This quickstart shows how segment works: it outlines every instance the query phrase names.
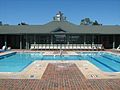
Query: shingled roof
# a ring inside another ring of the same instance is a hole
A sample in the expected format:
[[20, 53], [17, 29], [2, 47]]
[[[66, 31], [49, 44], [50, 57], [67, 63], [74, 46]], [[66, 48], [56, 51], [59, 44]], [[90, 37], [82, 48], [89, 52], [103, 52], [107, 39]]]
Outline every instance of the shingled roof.
[[42, 34], [53, 33], [54, 30], [60, 29], [65, 31], [65, 33], [69, 33], [80, 34], [120, 34], [120, 26], [112, 26], [108, 25], [102, 26], [96, 25], [92, 26], [80, 25], [76, 25], [67, 21], [52, 21], [48, 23], [43, 25], [14, 25], [4, 26], [0, 26], [0, 34]]

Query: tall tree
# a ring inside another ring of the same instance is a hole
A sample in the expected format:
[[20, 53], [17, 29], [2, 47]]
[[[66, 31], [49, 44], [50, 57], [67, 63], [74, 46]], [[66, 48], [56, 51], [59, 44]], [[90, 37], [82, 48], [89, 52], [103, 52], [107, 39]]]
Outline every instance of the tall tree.
[[84, 18], [86, 19], [82, 19], [80, 25], [91, 25], [92, 24], [92, 20], [91, 22], [90, 18]]
[[86, 19], [82, 19], [80, 23], [80, 25], [101, 25], [103, 24], [99, 24], [97, 20], [94, 21], [94, 22], [89, 19], [91, 18], [84, 18]]
[[2, 21], [0, 21], [0, 26], [2, 26]]
[[95, 22], [94, 21], [92, 25], [99, 25], [99, 23], [97, 21], [96, 19]]
[[23, 22], [22, 22], [17, 25], [29, 25], [27, 23]]

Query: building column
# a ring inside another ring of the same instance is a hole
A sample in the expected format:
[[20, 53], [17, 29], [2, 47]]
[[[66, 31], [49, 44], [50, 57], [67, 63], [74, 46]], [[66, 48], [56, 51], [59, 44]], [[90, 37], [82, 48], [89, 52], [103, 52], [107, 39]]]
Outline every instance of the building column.
[[113, 35], [113, 49], [115, 49], [115, 35]]
[[84, 35], [84, 44], [86, 44], [86, 35]]
[[28, 45], [27, 34], [26, 35], [26, 49], [28, 49]]
[[51, 44], [53, 44], [53, 35], [51, 35]]
[[20, 35], [20, 49], [22, 49], [22, 35]]
[[94, 35], [92, 35], [92, 44], [94, 44]]
[[5, 46], [7, 46], [7, 35], [5, 35], [4, 40], [5, 40], [4, 45]]
[[34, 44], [36, 44], [36, 35], [34, 33]]
[[67, 44], [69, 44], [69, 35], [67, 35]]

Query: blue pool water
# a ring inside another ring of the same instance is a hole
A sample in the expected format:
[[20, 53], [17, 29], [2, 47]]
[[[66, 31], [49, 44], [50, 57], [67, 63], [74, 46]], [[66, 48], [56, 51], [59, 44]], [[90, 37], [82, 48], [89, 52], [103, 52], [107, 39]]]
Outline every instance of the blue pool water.
[[80, 55], [68, 56], [43, 56], [42, 53], [15, 53], [8, 55], [0, 56], [0, 72], [19, 72], [21, 71], [34, 61], [37, 60], [87, 60], [91, 62], [91, 63], [95, 65], [102, 70], [108, 72], [120, 72], [120, 56], [113, 54], [102, 52], [80, 52], [82, 53], [77, 53]]

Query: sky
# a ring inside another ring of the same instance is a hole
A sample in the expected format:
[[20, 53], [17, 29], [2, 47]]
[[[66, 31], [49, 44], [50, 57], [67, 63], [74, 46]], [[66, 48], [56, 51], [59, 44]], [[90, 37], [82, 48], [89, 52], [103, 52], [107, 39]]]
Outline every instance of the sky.
[[0, 0], [0, 21], [4, 24], [16, 25], [21, 22], [25, 22], [31, 25], [41, 25], [49, 22], [53, 20], [53, 16], [55, 16], [58, 11], [60, 11], [64, 13], [64, 16], [66, 16], [68, 21], [73, 22], [71, 23], [78, 24], [79, 26], [81, 19], [88, 18], [89, 18], [93, 21], [96, 20], [100, 23], [104, 25], [120, 25], [120, 0]]

